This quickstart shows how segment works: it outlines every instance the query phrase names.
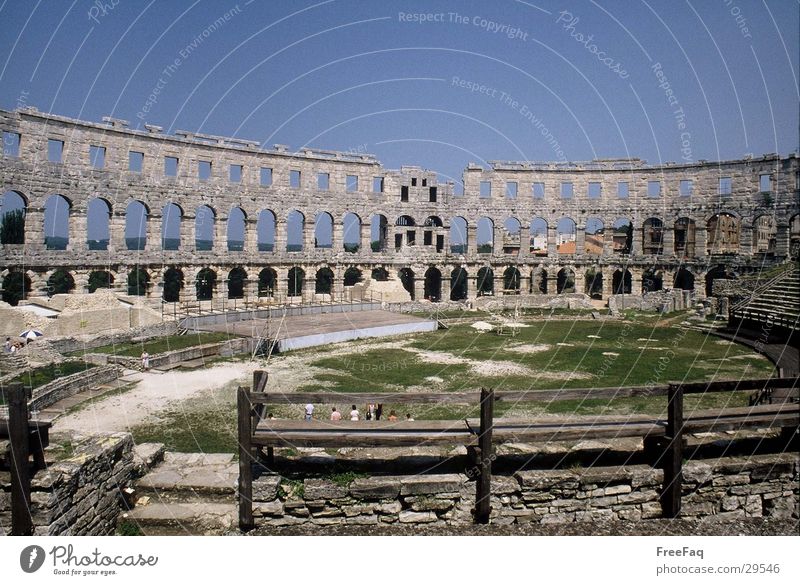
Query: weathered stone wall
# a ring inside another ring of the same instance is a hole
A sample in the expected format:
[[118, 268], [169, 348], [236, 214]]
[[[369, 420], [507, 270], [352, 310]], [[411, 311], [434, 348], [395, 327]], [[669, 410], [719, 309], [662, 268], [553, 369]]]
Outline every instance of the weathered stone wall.
[[[114, 533], [118, 516], [122, 508], [122, 497], [121, 490], [130, 483], [133, 472], [133, 440], [129, 433], [107, 433], [73, 438], [71, 454], [58, 461], [50, 463], [47, 469], [37, 472], [32, 479], [32, 514], [36, 535], [48, 536], [63, 535], [109, 535]], [[5, 535], [11, 524], [10, 481], [8, 471], [0, 471], [0, 535]]]
[[43, 346], [64, 354], [79, 351], [88, 351], [95, 348], [115, 344], [125, 344], [130, 342], [134, 339], [144, 340], [177, 333], [177, 324], [173, 322], [161, 322], [156, 324], [132, 328], [114, 333], [77, 337], [73, 336], [56, 339], [41, 338], [29, 347], [32, 352]]
[[[302, 524], [327, 525], [397, 523], [424, 524], [432, 523], [451, 524], [471, 523], [475, 499], [475, 482], [460, 474], [439, 475], [360, 477], [346, 484], [323, 479], [307, 479], [302, 483], [283, 480], [277, 475], [262, 476], [254, 481], [254, 515], [259, 525], [276, 527]], [[497, 524], [587, 522], [599, 520], [638, 520], [662, 517], [659, 495], [664, 472], [645, 465], [577, 469], [520, 471], [511, 476], [492, 477], [491, 522]], [[682, 517], [699, 518], [714, 516], [721, 518], [770, 516], [784, 518], [799, 518], [798, 497], [800, 493], [800, 461], [795, 453], [689, 461], [684, 468], [684, 483]]]
[[609, 299], [608, 303], [609, 309], [613, 312], [630, 309], [668, 313], [672, 311], [682, 310], [691, 306], [691, 295], [689, 291], [675, 290], [659, 291], [645, 293], [641, 295], [612, 295]]
[[[208, 344], [157, 354], [150, 357], [149, 364], [151, 368], [158, 368], [185, 361], [201, 358], [221, 356], [228, 357], [253, 351], [253, 345], [258, 341], [251, 338], [233, 338], [224, 342]], [[134, 357], [116, 356], [108, 354], [87, 354], [85, 358], [95, 363], [120, 364], [131, 369], [142, 369], [140, 357]]]
[[122, 369], [118, 366], [101, 366], [99, 367], [92, 367], [86, 371], [76, 373], [57, 379], [34, 390], [29, 406], [30, 411], [41, 410], [63, 399], [82, 391], [119, 378], [122, 374]]

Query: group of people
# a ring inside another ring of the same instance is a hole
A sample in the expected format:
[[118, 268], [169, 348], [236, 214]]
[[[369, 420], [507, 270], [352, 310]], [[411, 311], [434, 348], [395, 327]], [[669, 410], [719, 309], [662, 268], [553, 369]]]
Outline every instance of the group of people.
[[[383, 404], [366, 404], [364, 415], [364, 420], [380, 420], [383, 415]], [[352, 405], [349, 415], [349, 421], [360, 421], [362, 416], [356, 405]], [[343, 414], [334, 406], [329, 417], [331, 421], [339, 421], [343, 419]], [[312, 420], [315, 407], [311, 403], [305, 405], [305, 420]], [[397, 421], [398, 417], [395, 410], [391, 410], [386, 420], [391, 421]], [[410, 413], [406, 413], [405, 421], [414, 421]]]
[[8, 336], [5, 341], [4, 348], [4, 353], [14, 353], [21, 349], [25, 346], [21, 341], [17, 340], [13, 340]]

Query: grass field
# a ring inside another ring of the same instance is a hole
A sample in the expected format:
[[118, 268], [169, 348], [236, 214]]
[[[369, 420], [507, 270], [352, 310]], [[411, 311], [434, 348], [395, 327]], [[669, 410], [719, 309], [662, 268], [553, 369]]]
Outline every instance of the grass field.
[[35, 389], [59, 378], [71, 375], [95, 367], [94, 364], [88, 364], [81, 361], [67, 361], [61, 363], [37, 368], [14, 378], [5, 384], [21, 383], [26, 386]]
[[85, 351], [74, 352], [69, 355], [82, 355], [86, 353], [101, 353], [127, 357], [139, 357], [145, 350], [151, 355], [183, 349], [199, 345], [226, 341], [233, 336], [226, 333], [205, 332], [195, 334], [189, 333], [181, 336], [175, 335], [163, 337], [142, 343], [123, 343], [103, 346]]

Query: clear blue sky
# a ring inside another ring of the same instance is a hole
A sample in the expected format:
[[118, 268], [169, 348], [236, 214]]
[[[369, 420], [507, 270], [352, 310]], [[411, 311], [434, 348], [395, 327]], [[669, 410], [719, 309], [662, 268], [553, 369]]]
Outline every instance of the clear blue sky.
[[[585, 160], [597, 157], [637, 156], [652, 162], [738, 158], [748, 153], [793, 152], [798, 146], [798, 2], [734, 0], [565, 2], [499, 0], [495, 2], [446, 1], [408, 2], [335, 0], [308, 2], [246, 0], [153, 2], [128, 0], [0, 1], [0, 108], [13, 109], [21, 102], [59, 114], [97, 121], [105, 115], [177, 129], [237, 136], [272, 143], [372, 152], [390, 169], [407, 163], [424, 166], [458, 183], [465, 164], [490, 160]], [[148, 96], [160, 85], [158, 98], [148, 106]], [[430, 15], [434, 19], [419, 23], [418, 14]]]

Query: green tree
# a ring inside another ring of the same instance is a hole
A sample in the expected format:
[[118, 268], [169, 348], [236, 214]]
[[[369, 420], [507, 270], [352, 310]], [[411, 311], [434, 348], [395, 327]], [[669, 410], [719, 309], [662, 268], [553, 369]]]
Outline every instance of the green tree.
[[89, 275], [88, 284], [88, 292], [91, 293], [100, 288], [111, 288], [113, 282], [113, 278], [109, 272], [103, 271], [94, 271]]
[[30, 281], [27, 276], [20, 272], [10, 272], [3, 280], [2, 300], [7, 303], [13, 306], [17, 305], [19, 301], [25, 298], [30, 290]]
[[128, 286], [128, 295], [135, 296], [142, 296], [146, 295], [148, 284], [150, 279], [148, 273], [138, 267], [129, 273], [127, 282]]
[[24, 212], [20, 209], [16, 209], [2, 215], [0, 222], [0, 241], [3, 245], [12, 244], [24, 244], [24, 229], [25, 225]]
[[48, 291], [48, 296], [52, 296], [56, 294], [65, 294], [71, 292], [75, 287], [75, 283], [73, 278], [70, 273], [62, 269], [59, 269], [53, 273], [47, 281]]

